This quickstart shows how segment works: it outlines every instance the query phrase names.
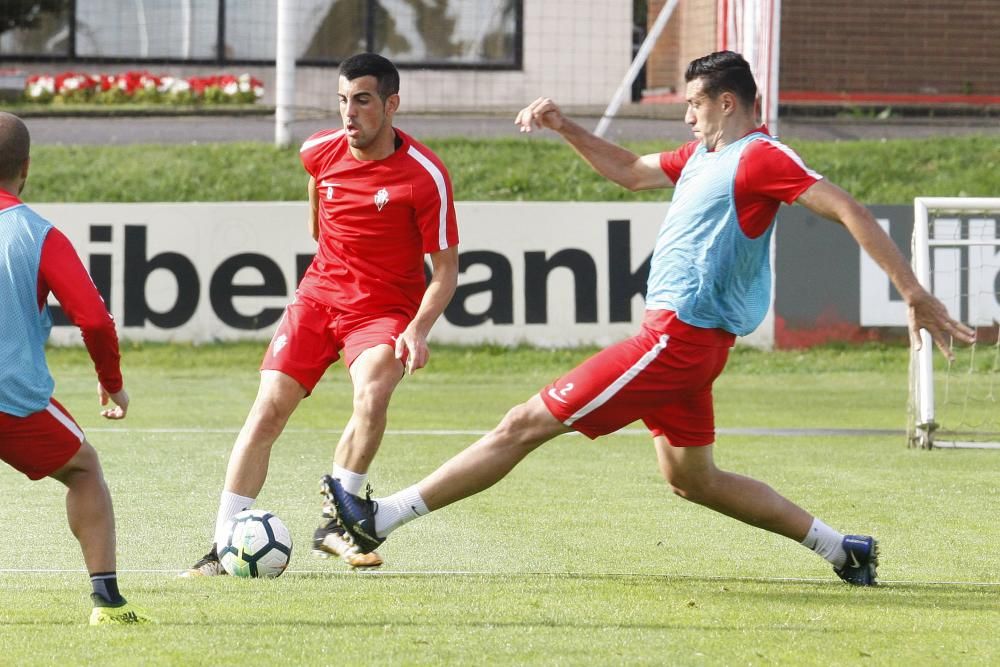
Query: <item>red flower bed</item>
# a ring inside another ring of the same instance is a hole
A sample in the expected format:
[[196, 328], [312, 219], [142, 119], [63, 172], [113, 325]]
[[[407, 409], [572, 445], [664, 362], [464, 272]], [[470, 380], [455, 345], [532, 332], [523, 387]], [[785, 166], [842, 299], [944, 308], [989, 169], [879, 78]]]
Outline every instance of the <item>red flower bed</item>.
[[181, 78], [165, 75], [156, 75], [142, 71], [128, 71], [113, 75], [66, 72], [55, 75], [33, 75], [26, 78], [24, 96], [27, 101], [45, 103], [104, 103], [111, 104], [135, 102], [147, 103], [192, 104], [206, 103], [215, 104], [237, 103], [246, 104], [253, 103], [263, 95], [263, 84], [248, 74], [237, 75], [221, 75]]

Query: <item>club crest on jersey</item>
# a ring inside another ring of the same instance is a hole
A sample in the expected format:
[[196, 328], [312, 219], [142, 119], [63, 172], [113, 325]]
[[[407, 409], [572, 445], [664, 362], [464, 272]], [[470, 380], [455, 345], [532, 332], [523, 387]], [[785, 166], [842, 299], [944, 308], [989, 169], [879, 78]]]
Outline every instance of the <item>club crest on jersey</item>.
[[381, 187], [374, 196], [374, 202], [378, 210], [381, 211], [384, 206], [388, 203], [389, 199], [389, 193], [387, 189]]

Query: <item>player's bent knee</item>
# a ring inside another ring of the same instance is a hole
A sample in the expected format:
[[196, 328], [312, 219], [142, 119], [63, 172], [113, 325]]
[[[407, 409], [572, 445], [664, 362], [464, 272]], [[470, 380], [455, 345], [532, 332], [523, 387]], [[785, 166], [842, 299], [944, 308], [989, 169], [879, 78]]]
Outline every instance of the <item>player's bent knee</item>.
[[530, 401], [518, 405], [510, 409], [495, 430], [500, 441], [513, 445], [524, 445], [533, 448], [557, 434], [561, 429], [559, 423], [555, 421], [542, 405], [541, 409]]
[[83, 440], [80, 448], [74, 456], [64, 465], [49, 476], [68, 486], [75, 482], [92, 476], [103, 480], [103, 475], [98, 454], [88, 441]]
[[664, 476], [673, 493], [678, 496], [694, 503], [702, 504], [710, 497], [711, 481], [696, 475], [686, 475], [671, 471], [665, 471]]
[[384, 415], [388, 410], [388, 406], [393, 392], [394, 386], [387, 386], [379, 384], [371, 384], [356, 390], [353, 402], [353, 409], [355, 414], [364, 415]]

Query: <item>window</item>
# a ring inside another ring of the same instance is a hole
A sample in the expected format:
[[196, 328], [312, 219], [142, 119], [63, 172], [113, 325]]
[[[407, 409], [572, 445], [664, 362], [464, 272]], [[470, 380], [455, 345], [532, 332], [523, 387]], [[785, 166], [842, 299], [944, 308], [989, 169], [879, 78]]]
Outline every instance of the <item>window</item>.
[[216, 50], [218, 9], [210, 3], [187, 0], [133, 0], [127, 3], [116, 0], [77, 0], [75, 20], [76, 34], [76, 56], [82, 58], [174, 59], [185, 60], [214, 58]]
[[[95, 60], [267, 64], [273, 62], [276, 48], [276, 2], [272, 0], [38, 0], [32, 4], [20, 0], [0, 0], [0, 60]], [[312, 65], [336, 65], [347, 56], [364, 50], [383, 54], [402, 66], [457, 68], [518, 68], [521, 62], [522, 0], [298, 0], [292, 3], [300, 63]]]
[[0, 0], [0, 57], [19, 55], [50, 57], [67, 57], [71, 52], [70, 47], [71, 37], [69, 0], [41, 0], [35, 3], [15, 2], [8, 0]]

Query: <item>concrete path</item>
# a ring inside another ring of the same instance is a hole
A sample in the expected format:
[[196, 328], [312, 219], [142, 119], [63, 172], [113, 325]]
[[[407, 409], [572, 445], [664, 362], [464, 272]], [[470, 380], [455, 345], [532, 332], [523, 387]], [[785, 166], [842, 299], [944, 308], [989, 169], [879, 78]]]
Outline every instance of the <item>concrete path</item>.
[[[26, 119], [35, 144], [95, 145], [157, 143], [173, 144], [247, 141], [271, 143], [274, 136], [274, 122], [271, 116], [256, 115], [233, 117], [208, 116], [192, 117], [36, 117]], [[1000, 136], [1000, 118], [959, 117], [944, 119], [892, 119], [888, 121], [840, 119], [782, 119], [780, 133], [784, 139], [833, 140], [885, 139], [975, 135]], [[513, 112], [510, 117], [397, 115], [397, 126], [420, 139], [455, 137], [521, 137], [513, 127]], [[615, 141], [660, 140], [673, 145], [691, 138], [691, 133], [683, 121], [674, 119], [620, 118], [612, 123], [608, 138]], [[338, 116], [314, 117], [294, 123], [292, 133], [296, 144], [318, 129], [341, 126]], [[574, 117], [590, 129], [596, 126], [597, 118]], [[552, 132], [544, 131], [532, 136], [555, 138]]]

